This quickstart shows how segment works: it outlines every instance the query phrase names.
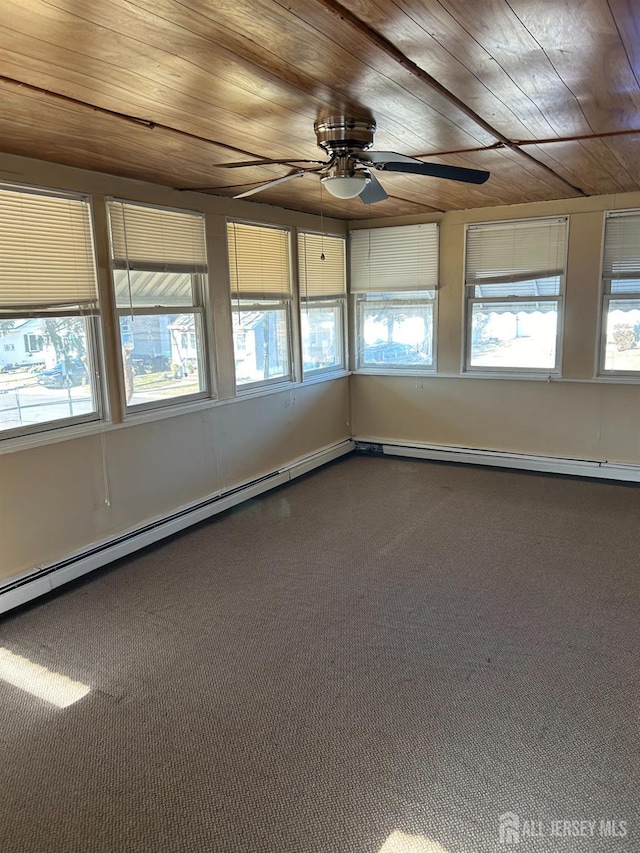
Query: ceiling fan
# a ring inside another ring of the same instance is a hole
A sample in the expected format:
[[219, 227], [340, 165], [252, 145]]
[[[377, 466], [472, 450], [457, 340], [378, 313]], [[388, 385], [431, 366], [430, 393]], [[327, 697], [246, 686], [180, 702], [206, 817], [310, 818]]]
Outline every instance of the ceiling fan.
[[475, 184], [483, 184], [491, 174], [486, 171], [424, 162], [412, 157], [388, 151], [366, 151], [372, 146], [376, 125], [375, 121], [351, 119], [340, 117], [314, 122], [318, 146], [328, 155], [328, 161], [288, 159], [281, 160], [261, 159], [225, 164], [229, 168], [269, 165], [285, 165], [310, 164], [306, 167], [300, 166], [285, 176], [262, 183], [258, 186], [234, 196], [234, 198], [245, 198], [287, 181], [313, 173], [318, 174], [322, 185], [337, 199], [350, 199], [358, 196], [367, 205], [389, 198], [372, 170], [393, 172], [428, 176]]

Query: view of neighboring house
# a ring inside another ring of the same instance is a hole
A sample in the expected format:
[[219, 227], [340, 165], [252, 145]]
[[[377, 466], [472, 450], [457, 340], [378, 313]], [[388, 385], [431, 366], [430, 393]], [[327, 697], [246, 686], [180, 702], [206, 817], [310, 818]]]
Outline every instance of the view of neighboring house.
[[170, 338], [170, 356], [174, 371], [184, 376], [198, 368], [198, 353], [197, 338], [195, 330], [195, 318], [193, 314], [179, 314], [167, 326]]
[[14, 321], [13, 326], [10, 330], [0, 334], [0, 369], [20, 367], [47, 368], [52, 367], [57, 361], [54, 347], [48, 341], [44, 327], [44, 323], [41, 318]]
[[123, 348], [129, 355], [133, 369], [136, 373], [151, 372], [169, 369], [172, 360], [172, 344], [170, 326], [172, 315], [156, 314], [148, 315], [120, 316], [120, 329]]
[[287, 343], [281, 338], [286, 337], [286, 326], [280, 311], [234, 311], [233, 318], [234, 354], [236, 373], [236, 382], [240, 384], [262, 380], [275, 376], [284, 375], [287, 371]]

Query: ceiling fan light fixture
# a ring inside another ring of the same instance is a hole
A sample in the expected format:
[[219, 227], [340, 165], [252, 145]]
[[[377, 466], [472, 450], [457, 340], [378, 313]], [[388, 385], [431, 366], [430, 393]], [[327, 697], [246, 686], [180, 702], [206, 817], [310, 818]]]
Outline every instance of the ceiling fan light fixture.
[[337, 198], [344, 200], [354, 198], [360, 195], [370, 181], [370, 175], [364, 171], [358, 171], [350, 175], [329, 175], [321, 178], [321, 182], [330, 194]]

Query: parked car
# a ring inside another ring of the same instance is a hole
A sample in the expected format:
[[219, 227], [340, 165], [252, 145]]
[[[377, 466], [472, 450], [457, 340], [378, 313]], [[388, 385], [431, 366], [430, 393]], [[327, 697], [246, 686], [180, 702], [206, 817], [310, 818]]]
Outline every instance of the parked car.
[[54, 367], [40, 371], [38, 375], [38, 383], [47, 387], [56, 388], [70, 387], [84, 384], [88, 379], [88, 372], [84, 363], [80, 358], [69, 358], [59, 361]]
[[134, 374], [138, 375], [155, 373], [169, 370], [171, 366], [170, 358], [160, 355], [140, 355], [132, 354], [131, 359], [132, 367]]
[[402, 365], [423, 363], [425, 360], [425, 355], [415, 347], [407, 344], [392, 342], [364, 346], [363, 365]]

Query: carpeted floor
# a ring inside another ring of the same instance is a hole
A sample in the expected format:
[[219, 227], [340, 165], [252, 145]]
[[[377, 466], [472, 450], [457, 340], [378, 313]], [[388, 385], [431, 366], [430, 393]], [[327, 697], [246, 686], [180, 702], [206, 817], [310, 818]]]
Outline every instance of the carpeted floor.
[[[204, 851], [227, 853], [429, 853], [640, 851], [640, 711], [639, 547], [640, 487], [469, 467], [353, 456], [112, 567], [2, 620], [0, 646], [92, 688], [79, 702], [62, 710], [1, 682], [0, 853], [120, 853]], [[510, 845], [500, 843], [499, 817], [511, 811], [514, 830]]]

